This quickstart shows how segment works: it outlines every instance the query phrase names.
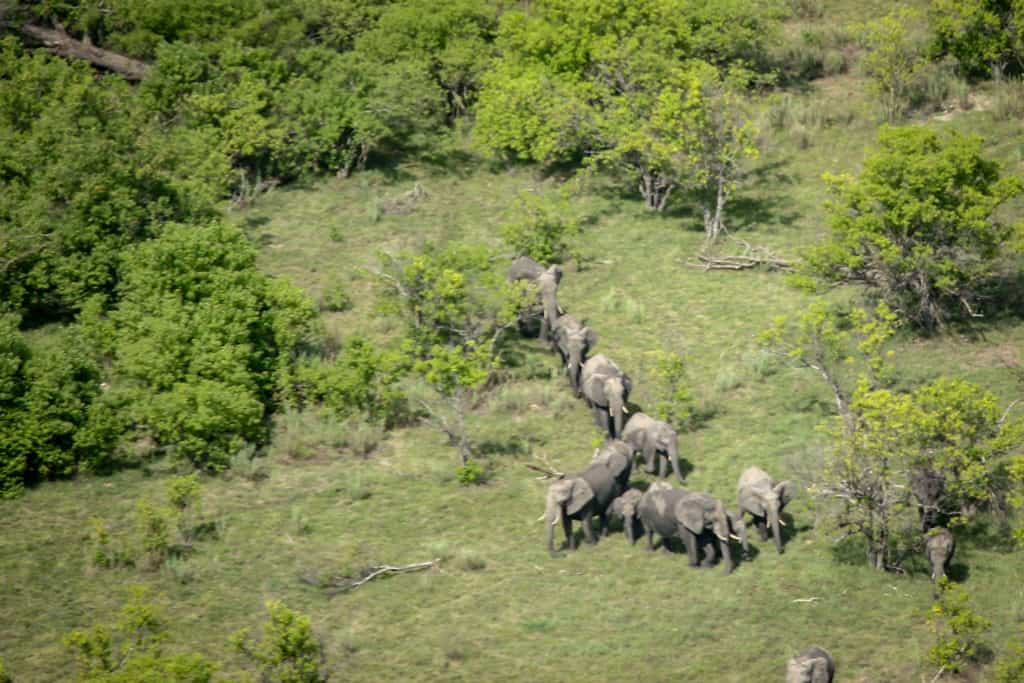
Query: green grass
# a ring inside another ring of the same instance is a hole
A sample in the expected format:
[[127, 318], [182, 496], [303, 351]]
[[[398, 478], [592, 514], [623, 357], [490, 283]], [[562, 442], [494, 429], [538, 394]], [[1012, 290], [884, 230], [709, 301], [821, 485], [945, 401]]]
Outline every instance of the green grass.
[[[923, 618], [932, 596], [928, 577], [887, 575], [833, 561], [832, 540], [813, 529], [814, 511], [806, 498], [790, 506], [798, 532], [781, 557], [767, 543], [731, 576], [688, 569], [682, 557], [646, 553], [618, 535], [557, 560], [547, 556], [541, 522], [545, 486], [524, 464], [541, 453], [561, 470], [576, 471], [589, 460], [596, 431], [583, 404], [572, 399], [553, 357], [536, 342], [522, 342], [524, 361], [469, 421], [476, 442], [487, 445], [488, 484], [463, 488], [455, 481], [456, 453], [427, 425], [393, 432], [366, 458], [352, 456], [342, 424], [296, 415], [281, 416], [266, 479], [220, 478], [204, 482], [204, 516], [219, 521], [220, 537], [199, 542], [195, 556], [156, 572], [90, 569], [87, 559], [90, 515], [126, 532], [136, 499], [161, 497], [165, 474], [155, 469], [49, 484], [0, 505], [0, 653], [17, 680], [68, 680], [74, 669], [59, 641], [71, 629], [110, 619], [132, 582], [146, 583], [168, 599], [173, 646], [198, 650], [234, 669], [227, 634], [264, 621], [263, 602], [274, 598], [311, 615], [336, 680], [609, 680], [620, 679], [736, 681], [780, 680], [788, 656], [815, 642], [834, 652], [843, 681], [912, 681], [932, 675], [923, 658], [931, 640]], [[648, 216], [637, 201], [593, 186], [578, 199], [580, 209], [597, 219], [584, 233], [585, 268], [568, 267], [560, 291], [562, 305], [598, 330], [599, 348], [637, 379], [636, 402], [650, 401], [643, 376], [648, 351], [675, 350], [685, 354], [696, 398], [717, 410], [703, 429], [682, 436], [682, 454], [695, 466], [688, 485], [734, 502], [735, 479], [754, 463], [782, 478], [815, 463], [823, 443], [815, 428], [830, 411], [829, 397], [812, 374], [772, 366], [757, 350], [754, 337], [775, 316], [797, 310], [808, 301], [772, 273], [701, 272], [683, 265], [703, 241], [698, 217], [686, 211]], [[234, 217], [261, 247], [261, 266], [319, 295], [324, 287], [341, 281], [354, 300], [351, 310], [324, 313], [329, 332], [337, 341], [361, 333], [386, 342], [399, 328], [375, 312], [372, 283], [377, 251], [419, 247], [428, 240], [475, 240], [502, 249], [497, 228], [520, 190], [554, 185], [525, 171], [468, 168], [461, 174], [407, 165], [396, 179], [377, 172], [272, 193]], [[806, 147], [787, 131], [772, 137], [729, 218], [735, 235], [788, 255], [823, 235], [824, 171], [854, 171], [874, 136], [875, 120], [860, 114], [847, 124], [811, 129]], [[902, 340], [898, 358], [906, 375], [924, 379], [950, 371], [981, 382], [1008, 400], [1021, 390], [999, 363], [1024, 342], [1024, 326], [1011, 321], [984, 328], [984, 335]], [[994, 622], [988, 640], [998, 653], [1024, 616], [1022, 553], [1004, 554], [964, 542], [959, 557], [969, 568], [967, 587], [977, 610]], [[373, 564], [411, 563], [442, 557], [441, 569], [384, 579], [332, 598], [298, 579], [302, 575], [332, 576]], [[1010, 124], [975, 111], [944, 124], [989, 135], [991, 153], [1020, 171], [1022, 150]], [[380, 202], [410, 190], [417, 181], [429, 195], [409, 214], [379, 213]], [[853, 78], [826, 83], [799, 97], [841, 102], [860, 87]]]

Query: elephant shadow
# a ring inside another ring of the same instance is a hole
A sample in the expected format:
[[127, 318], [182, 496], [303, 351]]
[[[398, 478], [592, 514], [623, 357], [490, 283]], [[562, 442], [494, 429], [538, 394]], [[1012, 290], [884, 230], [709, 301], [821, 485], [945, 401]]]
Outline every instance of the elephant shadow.
[[808, 524], [798, 528], [792, 515], [787, 512], [783, 511], [779, 516], [785, 525], [780, 527], [780, 533], [783, 547], [787, 546], [797, 536], [799, 531], [804, 531], [812, 529]]

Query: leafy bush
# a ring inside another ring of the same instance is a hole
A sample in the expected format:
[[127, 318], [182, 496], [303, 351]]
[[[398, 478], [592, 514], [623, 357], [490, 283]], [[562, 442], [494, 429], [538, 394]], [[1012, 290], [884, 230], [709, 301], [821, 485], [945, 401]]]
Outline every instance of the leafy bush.
[[695, 414], [695, 398], [689, 386], [684, 359], [675, 351], [663, 352], [650, 353], [651, 359], [650, 368], [645, 379], [651, 386], [650, 390], [653, 401], [650, 411], [652, 416], [669, 423], [679, 430], [688, 430], [694, 428]]
[[111, 625], [97, 624], [87, 629], [75, 629], [64, 638], [64, 646], [75, 656], [78, 672], [78, 679], [86, 683], [131, 683], [137, 681], [167, 681], [173, 683], [210, 683], [217, 666], [199, 654], [185, 653], [166, 654], [162, 645], [168, 636], [168, 627], [162, 605], [150, 602], [149, 590], [142, 586], [135, 586], [130, 589], [130, 598], [119, 612], [117, 620]]
[[339, 282], [332, 282], [326, 286], [321, 296], [320, 303], [320, 309], [326, 311], [341, 312], [346, 311], [351, 309], [353, 305], [353, 300], [343, 284]]
[[935, 635], [936, 642], [928, 651], [928, 661], [943, 670], [955, 673], [960, 671], [964, 666], [976, 658], [982, 645], [981, 636], [991, 626], [990, 621], [976, 614], [968, 605], [968, 596], [966, 590], [943, 577], [938, 581], [940, 595], [929, 611], [927, 620]]
[[486, 480], [486, 473], [483, 467], [475, 460], [470, 460], [456, 470], [456, 478], [459, 483], [466, 486], [484, 484]]
[[578, 258], [578, 246], [573, 243], [581, 233], [579, 221], [569, 214], [569, 203], [564, 196], [553, 199], [533, 192], [521, 192], [518, 197], [516, 209], [517, 218], [501, 226], [502, 236], [513, 250], [515, 255], [526, 255], [543, 264], [563, 263], [571, 258]]
[[1024, 680], [1024, 628], [1021, 632], [1016, 641], [1011, 643], [1009, 648], [1007, 654], [1000, 658], [996, 665], [995, 680], [998, 683], [1019, 683]]
[[931, 47], [936, 55], [951, 55], [956, 59], [963, 74], [970, 77], [983, 77], [999, 72], [1008, 65], [1016, 62], [1018, 66], [1024, 51], [1021, 28], [1024, 17], [1024, 6], [1017, 2], [1002, 2], [998, 0], [932, 0], [929, 11], [931, 24], [934, 35]]
[[249, 629], [243, 629], [232, 636], [232, 643], [238, 652], [242, 654], [255, 669], [262, 680], [274, 683], [320, 683], [327, 680], [327, 674], [323, 671], [324, 657], [321, 645], [312, 629], [309, 617], [290, 609], [277, 600], [265, 603], [270, 618], [262, 627], [262, 639], [255, 643], [249, 643]]
[[887, 15], [868, 22], [858, 28], [860, 42], [865, 51], [860, 63], [872, 89], [881, 100], [887, 119], [893, 121], [899, 118], [907, 108], [911, 90], [921, 71], [928, 62], [927, 49], [929, 37], [922, 28], [927, 25], [922, 14], [914, 8], [902, 7]]
[[409, 359], [400, 352], [380, 348], [366, 338], [355, 336], [348, 339], [332, 360], [308, 358], [301, 362], [297, 370], [298, 390], [306, 400], [322, 406], [337, 416], [345, 418], [360, 414], [389, 428], [402, 424], [409, 418], [408, 403], [399, 383], [409, 369]]
[[863, 283], [870, 295], [885, 300], [901, 317], [926, 330], [935, 330], [955, 317], [975, 315], [980, 293], [995, 275], [1001, 261], [1020, 251], [1019, 228], [995, 219], [996, 209], [1024, 189], [1021, 179], [1011, 176], [1001, 177], [999, 165], [981, 157], [982, 139], [953, 132], [942, 134], [922, 127], [886, 128], [880, 130], [877, 149], [867, 155], [860, 177], [825, 175], [834, 200], [827, 206], [832, 235], [828, 241], [807, 251], [804, 272], [822, 281]]

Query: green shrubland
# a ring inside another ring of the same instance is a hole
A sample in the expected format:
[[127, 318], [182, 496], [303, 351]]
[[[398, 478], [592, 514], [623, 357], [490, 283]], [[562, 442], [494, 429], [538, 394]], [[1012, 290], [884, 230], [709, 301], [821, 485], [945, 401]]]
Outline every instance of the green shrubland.
[[[6, 526], [0, 541], [0, 679], [162, 680], [617, 679], [773, 680], [791, 655], [815, 641], [837, 655], [843, 680], [910, 680], [942, 674], [1011, 681], [1018, 674], [1024, 460], [1020, 448], [1020, 180], [1017, 3], [648, 0], [643, 2], [350, 0], [19, 2], [0, 15], [0, 507]], [[760, 551], [728, 578], [687, 571], [677, 556], [648, 556], [612, 537], [555, 562], [545, 554], [537, 522], [546, 485], [525, 464], [571, 472], [583, 467], [601, 438], [543, 343], [516, 335], [516, 317], [535, 293], [505, 281], [509, 255], [563, 264], [560, 303], [599, 332], [599, 348], [638, 380], [632, 406], [676, 425], [691, 488], [716, 494], [731, 508], [738, 472], [755, 464], [805, 491], [791, 506], [786, 555]], [[953, 579], [924, 619], [933, 586], [921, 568], [919, 519], [907, 476], [922, 466], [946, 477], [942, 513], [959, 540]], [[41, 25], [148, 65], [141, 83], [49, 51], [22, 30]], [[376, 580], [329, 601], [325, 588], [368, 567], [438, 560], [428, 572]], [[733, 272], [698, 268], [732, 248], [781, 258]], [[163, 597], [119, 597], [127, 575]]]

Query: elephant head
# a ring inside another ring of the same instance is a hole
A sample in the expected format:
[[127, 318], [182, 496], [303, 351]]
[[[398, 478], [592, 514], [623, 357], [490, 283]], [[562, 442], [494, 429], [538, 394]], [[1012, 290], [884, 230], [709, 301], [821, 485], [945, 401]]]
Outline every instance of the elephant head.
[[945, 479], [943, 475], [927, 467], [916, 467], [909, 473], [909, 482], [911, 490], [918, 503], [918, 509], [922, 532], [926, 532], [931, 528], [941, 526], [942, 522], [941, 513], [942, 504], [945, 493]]
[[946, 571], [951, 561], [955, 551], [955, 539], [948, 529], [941, 527], [935, 527], [928, 532], [925, 542], [926, 554], [931, 566], [931, 578], [936, 581], [946, 576]]
[[[766, 472], [756, 467], [750, 467], [741, 475], [738, 490], [738, 500], [740, 516], [745, 511], [764, 519], [770, 527], [778, 553], [784, 552], [780, 530], [780, 514], [795, 494], [795, 485], [788, 481], [774, 483]], [[744, 553], [748, 549], [744, 539]]]
[[580, 379], [581, 369], [587, 354], [597, 343], [597, 335], [592, 329], [578, 323], [574, 325], [557, 325], [555, 335], [555, 341], [560, 351], [565, 357], [571, 387], [578, 397], [581, 392], [581, 383]]
[[786, 683], [831, 683], [834, 675], [834, 661], [830, 653], [820, 647], [812, 646], [789, 660], [787, 664]]
[[623, 519], [623, 528], [628, 541], [632, 545], [635, 541], [635, 523], [638, 513], [637, 507], [643, 494], [637, 489], [630, 489], [611, 502], [610, 510], [614, 514], [620, 515]]
[[547, 543], [550, 551], [554, 552], [554, 527], [565, 519], [581, 512], [585, 506], [594, 499], [594, 492], [588, 483], [582, 478], [578, 476], [568, 476], [553, 482], [548, 489], [546, 504], [545, 521], [547, 529]]
[[733, 533], [733, 519], [727, 512], [723, 503], [707, 494], [701, 493], [689, 493], [677, 503], [676, 513], [679, 523], [683, 525], [688, 536], [685, 540], [691, 565], [696, 565], [696, 544], [698, 537], [707, 532], [712, 533], [718, 541], [720, 550], [725, 566], [725, 573], [730, 574], [734, 568], [729, 545], [730, 537], [738, 539]]
[[610, 432], [612, 436], [619, 436], [622, 432], [624, 417], [628, 412], [626, 405], [632, 386], [631, 381], [626, 375], [597, 375], [591, 379], [591, 398], [596, 405], [606, 408], [610, 421]]
[[562, 276], [562, 270], [560, 266], [554, 264], [538, 276], [536, 280], [539, 290], [544, 313], [544, 324], [545, 336], [550, 335], [557, 319], [563, 312], [557, 301], [557, 289]]

